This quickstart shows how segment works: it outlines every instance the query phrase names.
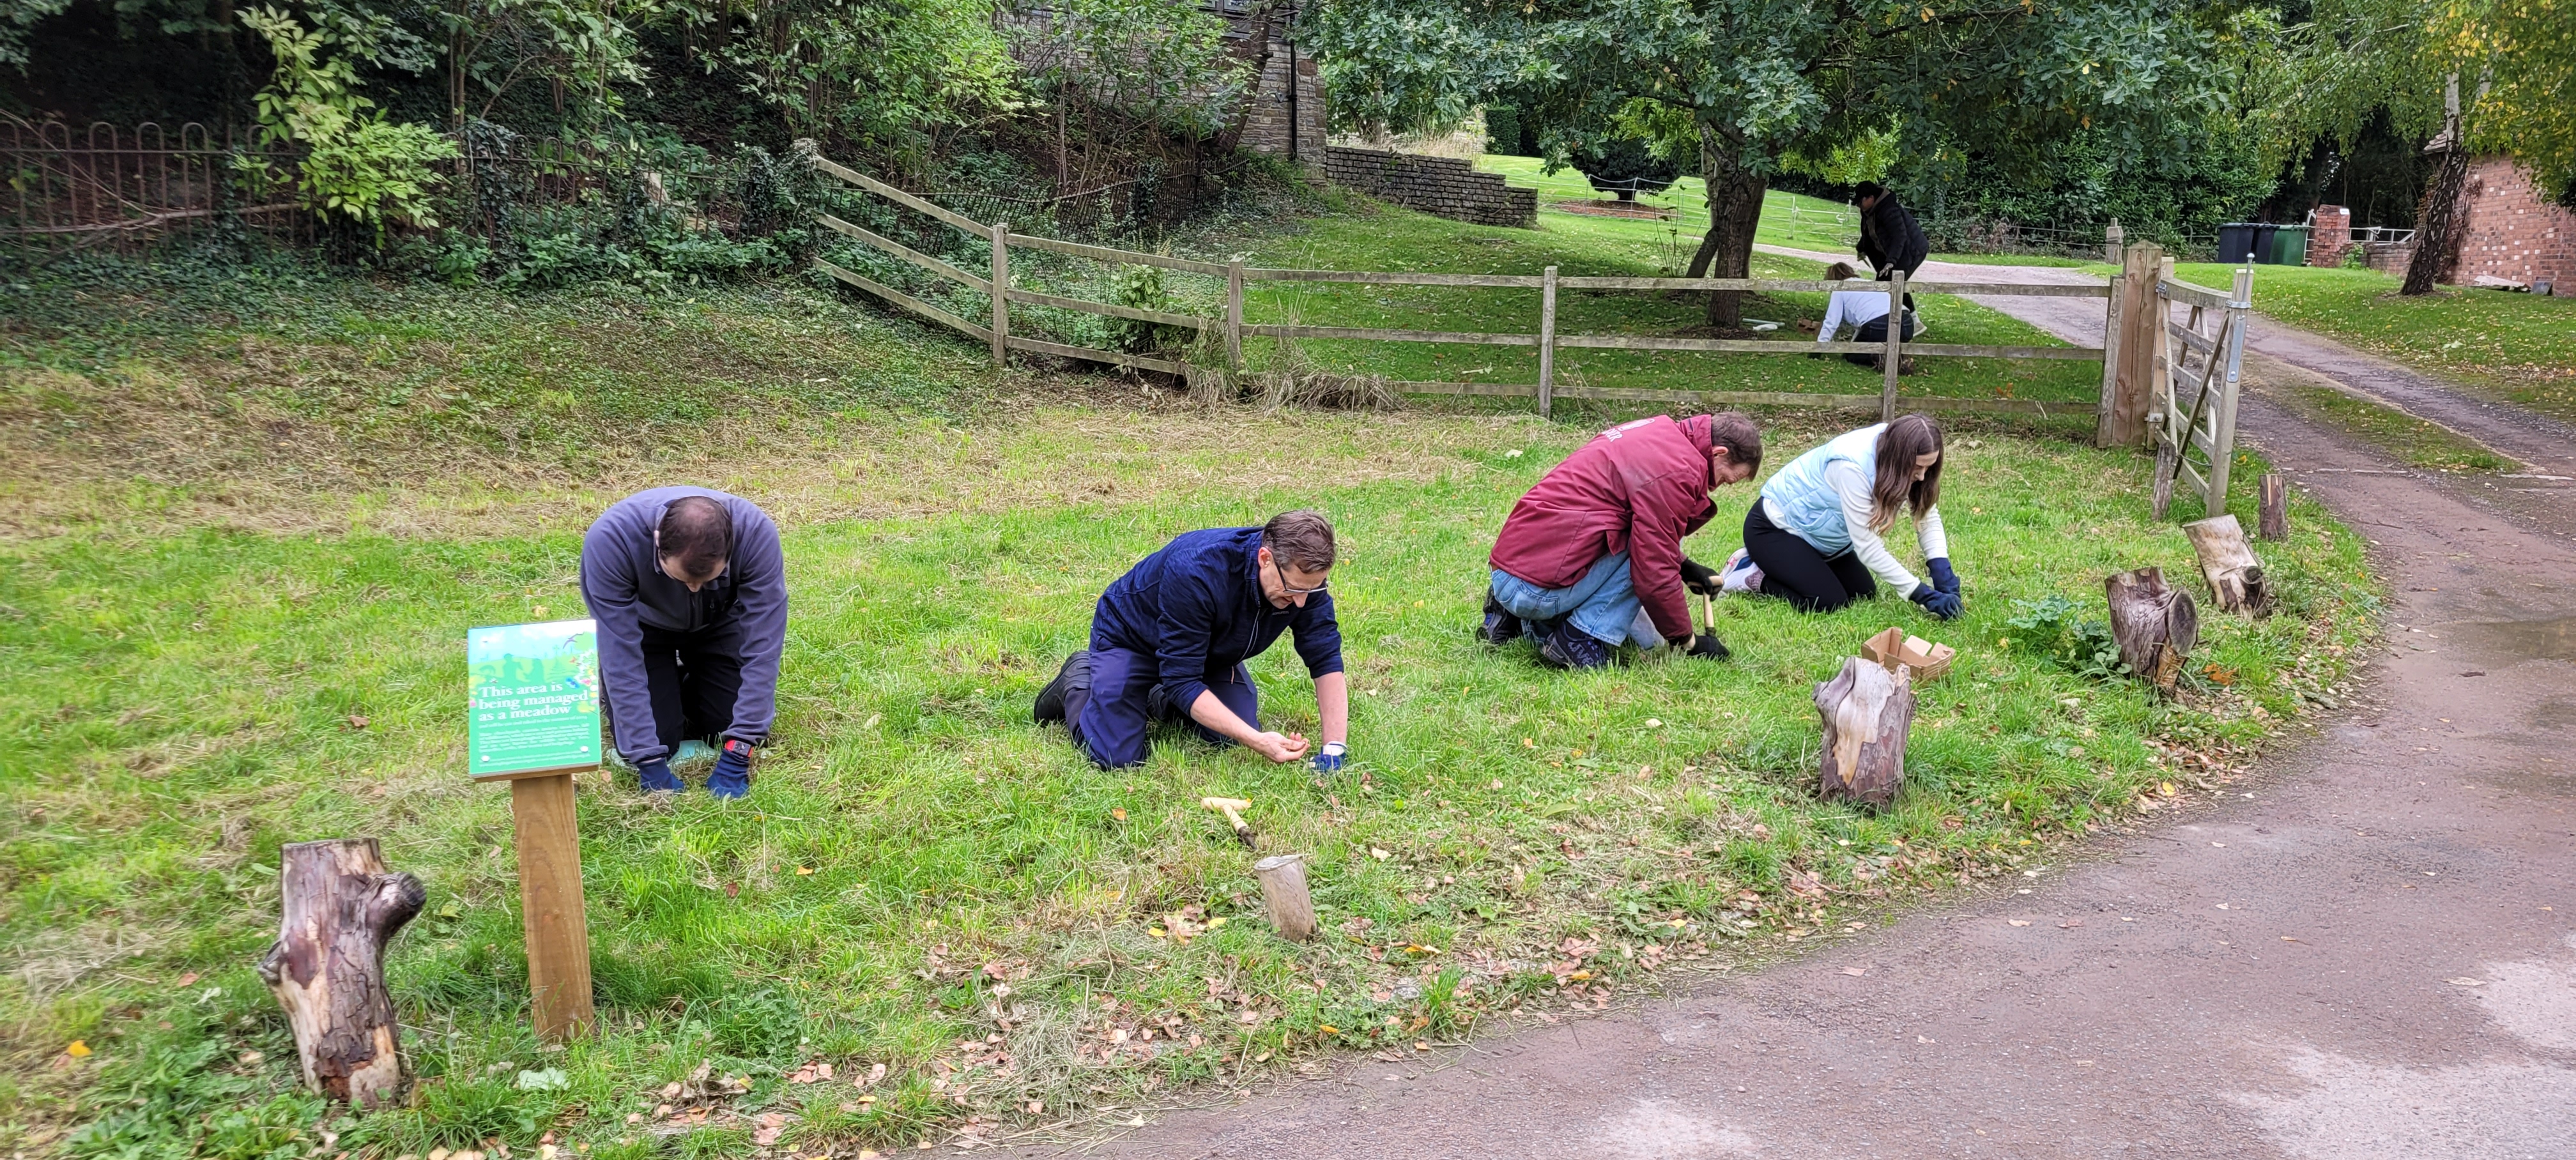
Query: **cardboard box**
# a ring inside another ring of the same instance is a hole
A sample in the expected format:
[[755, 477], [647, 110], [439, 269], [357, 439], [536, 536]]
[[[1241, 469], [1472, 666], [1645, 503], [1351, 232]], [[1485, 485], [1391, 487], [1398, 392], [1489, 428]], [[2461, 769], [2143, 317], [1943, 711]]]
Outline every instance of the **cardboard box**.
[[1956, 653], [1956, 648], [1907, 635], [1901, 628], [1891, 627], [1865, 641], [1864, 650], [1868, 657], [1892, 671], [1901, 664], [1910, 666], [1914, 683], [1931, 682], [1946, 674]]

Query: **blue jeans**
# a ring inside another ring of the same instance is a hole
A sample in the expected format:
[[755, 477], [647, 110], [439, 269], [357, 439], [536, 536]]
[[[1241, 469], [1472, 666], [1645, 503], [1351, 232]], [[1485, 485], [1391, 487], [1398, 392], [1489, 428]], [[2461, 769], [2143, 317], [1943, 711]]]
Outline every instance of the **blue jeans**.
[[[1085, 753], [1101, 768], [1122, 768], [1142, 764], [1149, 755], [1149, 733], [1156, 724], [1182, 723], [1206, 742], [1232, 746], [1233, 740], [1199, 724], [1189, 716], [1189, 707], [1170, 705], [1162, 695], [1160, 674], [1154, 655], [1124, 649], [1095, 647], [1090, 651], [1091, 685], [1077, 706], [1069, 696], [1069, 728]], [[1226, 707], [1255, 729], [1260, 729], [1257, 693], [1245, 665], [1239, 662], [1227, 673], [1207, 675], [1208, 688]]]
[[1641, 647], [1658, 647], [1665, 642], [1644, 610], [1631, 582], [1629, 554], [1620, 551], [1595, 562], [1584, 577], [1568, 588], [1545, 589], [1499, 570], [1493, 571], [1490, 592], [1509, 613], [1527, 621], [1549, 621], [1568, 616], [1573, 627], [1613, 647], [1632, 640]]

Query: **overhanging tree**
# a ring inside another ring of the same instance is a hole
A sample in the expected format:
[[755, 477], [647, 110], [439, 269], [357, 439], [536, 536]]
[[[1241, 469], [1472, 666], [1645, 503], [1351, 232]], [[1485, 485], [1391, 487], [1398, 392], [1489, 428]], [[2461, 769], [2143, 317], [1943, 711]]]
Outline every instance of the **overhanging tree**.
[[[1667, 152], [1692, 152], [1709, 189], [1709, 229], [1689, 268], [1690, 276], [1746, 277], [1764, 192], [1790, 157], [1824, 157], [1837, 145], [1897, 126], [1911, 147], [1939, 140], [1967, 143], [1992, 156], [2038, 162], [2033, 145], [2077, 129], [2212, 107], [2224, 97], [2213, 45], [2229, 10], [2214, 0], [1976, 0], [1955, 9], [1933, 0], [1535, 0], [1329, 0], [1315, 14], [1308, 40], [1330, 70], [1338, 116], [1404, 128], [1457, 122], [1479, 101], [1508, 100], [1546, 130], [1541, 143], [1557, 161], [1592, 140], [1621, 133], [1648, 136]], [[1741, 325], [1741, 295], [1711, 295], [1711, 324]]]

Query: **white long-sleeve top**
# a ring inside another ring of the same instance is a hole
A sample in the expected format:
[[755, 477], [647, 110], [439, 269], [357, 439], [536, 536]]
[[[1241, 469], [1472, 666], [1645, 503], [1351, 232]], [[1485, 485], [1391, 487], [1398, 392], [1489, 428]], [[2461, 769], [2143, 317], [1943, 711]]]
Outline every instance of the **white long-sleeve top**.
[[[1868, 524], [1874, 506], [1871, 478], [1854, 463], [1838, 460], [1827, 465], [1822, 477], [1838, 498], [1853, 552], [1884, 588], [1899, 596], [1910, 596], [1922, 581], [1896, 560], [1879, 533]], [[1944, 528], [1936, 505], [1914, 522], [1919, 547], [1926, 560], [1949, 557]], [[1766, 515], [1775, 525], [1786, 526], [1785, 514], [1767, 495], [1763, 500]]]
[[1834, 341], [1841, 328], [1847, 324], [1855, 330], [1868, 322], [1885, 318], [1888, 313], [1888, 293], [1881, 289], [1836, 291], [1829, 296], [1828, 309], [1818, 329], [1817, 342], [1822, 343]]

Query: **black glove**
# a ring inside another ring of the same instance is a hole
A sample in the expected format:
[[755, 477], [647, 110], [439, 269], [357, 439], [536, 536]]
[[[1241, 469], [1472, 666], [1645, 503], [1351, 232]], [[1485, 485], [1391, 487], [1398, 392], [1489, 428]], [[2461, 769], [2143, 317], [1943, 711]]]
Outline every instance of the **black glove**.
[[1688, 656], [1711, 660], [1724, 660], [1730, 656], [1730, 650], [1715, 634], [1703, 631], [1694, 635], [1686, 651]]
[[1685, 556], [1680, 560], [1679, 569], [1686, 587], [1692, 593], [1712, 597], [1721, 594], [1721, 579], [1716, 571]]
[[754, 747], [742, 740], [727, 738], [707, 784], [708, 792], [719, 798], [733, 799], [745, 796], [750, 786], [750, 762]]
[[685, 788], [684, 784], [672, 773], [666, 760], [657, 758], [640, 763], [637, 767], [640, 789], [645, 792], [668, 791], [679, 791]]
[[1920, 583], [1910, 598], [1938, 620], [1953, 620], [1962, 614], [1963, 606], [1960, 597], [1954, 593], [1942, 592], [1930, 583]]
[[1927, 561], [1927, 568], [1931, 575], [1932, 583], [1937, 590], [1957, 596], [1960, 592], [1959, 581], [1949, 559], [1945, 557], [1936, 557]]

